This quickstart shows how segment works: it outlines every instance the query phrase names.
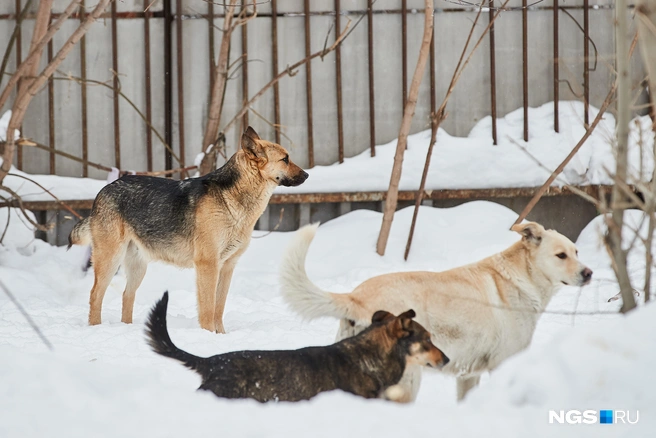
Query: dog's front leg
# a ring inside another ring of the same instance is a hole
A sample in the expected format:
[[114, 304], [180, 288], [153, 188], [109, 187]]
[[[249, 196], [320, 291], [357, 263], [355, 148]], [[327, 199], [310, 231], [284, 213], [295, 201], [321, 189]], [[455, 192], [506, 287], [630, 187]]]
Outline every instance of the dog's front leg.
[[215, 332], [220, 333], [225, 333], [223, 322], [223, 315], [226, 301], [232, 277], [237, 261], [238, 257], [233, 257], [224, 263], [221, 269], [216, 290], [214, 317]]
[[215, 311], [215, 292], [221, 266], [216, 260], [208, 259], [195, 260], [195, 265], [197, 277], [197, 294], [199, 321], [201, 327], [206, 330], [215, 331], [214, 313]]

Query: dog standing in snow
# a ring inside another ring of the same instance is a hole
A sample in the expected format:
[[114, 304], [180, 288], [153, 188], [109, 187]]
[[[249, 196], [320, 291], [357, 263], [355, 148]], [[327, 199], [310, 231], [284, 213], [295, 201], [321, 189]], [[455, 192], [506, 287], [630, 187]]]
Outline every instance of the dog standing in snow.
[[234, 268], [238, 260], [248, 247], [255, 224], [265, 209], [274, 190], [278, 185], [297, 186], [304, 182], [309, 175], [290, 160], [287, 151], [280, 145], [262, 140], [252, 128], [248, 127], [241, 139], [241, 147], [224, 166], [202, 177], [178, 181], [162, 178], [142, 176], [125, 176], [106, 186], [97, 195], [90, 215], [75, 226], [69, 237], [69, 246], [91, 244], [95, 281], [90, 293], [89, 325], [100, 324], [102, 303], [105, 292], [120, 264], [125, 268], [127, 280], [122, 303], [122, 322], [131, 324], [136, 290], [142, 282], [149, 261], [158, 260], [182, 267], [196, 267], [199, 323], [202, 328], [224, 334], [223, 312]]
[[411, 319], [416, 315], [411, 309], [398, 316], [380, 310], [374, 313], [369, 327], [357, 335], [328, 346], [279, 351], [237, 351], [204, 358], [193, 355], [176, 347], [170, 339], [166, 319], [169, 293], [165, 293], [152, 310], [146, 324], [146, 331], [150, 345], [156, 353], [177, 360], [201, 375], [202, 383], [199, 389], [212, 391], [217, 397], [232, 398], [251, 398], [261, 402], [307, 400], [321, 392], [339, 389], [367, 398], [385, 397], [393, 400], [398, 393], [395, 386], [403, 376], [406, 365], [440, 367], [448, 363], [449, 359], [431, 343], [430, 334], [420, 325]]
[[[374, 312], [380, 309], [395, 313], [411, 307], [417, 312], [417, 321], [431, 333], [433, 342], [452, 359], [443, 371], [457, 375], [457, 392], [459, 400], [463, 399], [468, 391], [478, 383], [482, 373], [496, 368], [503, 360], [524, 349], [529, 345], [538, 320], [551, 298], [563, 285], [582, 286], [591, 282], [592, 271], [579, 262], [575, 245], [566, 237], [553, 230], [545, 230], [540, 224], [529, 222], [511, 227], [523, 237], [506, 250], [475, 263], [442, 272], [406, 272], [383, 275], [369, 279], [361, 284], [351, 293], [341, 294], [323, 291], [309, 280], [304, 267], [307, 251], [316, 233], [317, 225], [307, 226], [298, 231], [288, 249], [281, 266], [281, 293], [292, 309], [306, 319], [330, 316], [341, 319], [337, 338], [341, 339], [363, 330]], [[419, 367], [408, 367], [401, 383], [409, 399], [413, 401], [418, 390], [421, 375]]]

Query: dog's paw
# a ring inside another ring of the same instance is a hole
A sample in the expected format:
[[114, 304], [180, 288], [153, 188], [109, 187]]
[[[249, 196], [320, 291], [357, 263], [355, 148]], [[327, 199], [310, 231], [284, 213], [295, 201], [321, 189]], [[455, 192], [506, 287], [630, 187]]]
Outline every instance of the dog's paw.
[[410, 393], [401, 385], [397, 384], [389, 387], [383, 391], [382, 398], [399, 403], [409, 403], [411, 400]]

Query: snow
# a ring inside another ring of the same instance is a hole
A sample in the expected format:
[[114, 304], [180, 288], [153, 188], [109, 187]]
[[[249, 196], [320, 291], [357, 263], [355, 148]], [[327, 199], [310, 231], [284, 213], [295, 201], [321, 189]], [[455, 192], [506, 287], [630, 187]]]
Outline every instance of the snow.
[[[523, 109], [518, 109], [497, 120], [498, 145], [493, 145], [491, 135], [491, 117], [485, 117], [475, 126], [467, 137], [453, 137], [442, 129], [439, 130], [426, 185], [426, 190], [532, 187], [540, 186], [571, 151], [586, 131], [583, 126], [583, 104], [575, 101], [559, 101], [560, 133], [553, 131], [553, 103], [548, 103], [536, 108], [529, 108], [529, 142], [523, 141]], [[310, 178], [299, 187], [278, 187], [275, 193], [302, 193], [384, 191], [388, 189], [396, 144], [395, 140], [387, 144], [376, 146], [376, 156], [371, 158], [368, 150], [339, 164], [328, 166], [316, 166], [308, 171]], [[556, 181], [553, 186], [572, 185], [609, 184], [613, 181], [607, 173], [615, 168], [612, 148], [615, 126], [613, 114], [606, 113], [597, 127]], [[632, 179], [644, 180], [641, 175], [651, 175], [654, 166], [653, 151], [654, 134], [649, 116], [635, 118], [630, 124], [629, 154]], [[45, 175], [26, 175], [12, 168], [12, 172], [31, 177], [63, 200], [93, 199], [106, 182], [87, 178], [83, 179]], [[418, 190], [430, 138], [430, 130], [408, 136], [408, 148], [405, 153], [399, 190]], [[53, 200], [42, 189], [23, 179], [8, 176], [4, 183], [22, 196], [24, 200]], [[595, 117], [598, 110], [590, 106], [590, 116]], [[196, 157], [195, 164], [199, 162], [201, 154]]]
[[[143, 324], [151, 305], [169, 289], [169, 326], [172, 338], [182, 348], [202, 356], [243, 349], [282, 349], [333, 343], [338, 323], [330, 318], [306, 323], [289, 311], [278, 294], [278, 260], [292, 233], [254, 233], [254, 239], [235, 270], [225, 316], [226, 336], [200, 330], [196, 318], [195, 273], [154, 262], [136, 296], [134, 324], [120, 324], [121, 293], [126, 281], [121, 271], [114, 277], [104, 300], [103, 325], [87, 326], [88, 296], [94, 273], [83, 271], [87, 248], [73, 247], [69, 252], [20, 233], [21, 223], [12, 219], [5, 246], [0, 246], [0, 279], [11, 289], [54, 346], [54, 353], [46, 349], [8, 298], [0, 295], [0, 437], [154, 436], [331, 436], [556, 436], [654, 436], [656, 425], [653, 412], [656, 396], [653, 372], [656, 367], [656, 339], [653, 335], [656, 306], [645, 306], [625, 317], [615, 313], [571, 316], [557, 311], [616, 312], [620, 302], [606, 302], [617, 290], [605, 250], [601, 246], [602, 217], [596, 219], [584, 230], [577, 243], [582, 261], [595, 271], [593, 284], [585, 288], [563, 287], [539, 322], [531, 348], [506, 361], [458, 406], [455, 401], [455, 380], [438, 372], [425, 372], [418, 400], [409, 406], [377, 400], [367, 400], [341, 392], [324, 393], [308, 402], [259, 404], [253, 401], [221, 400], [208, 393], [195, 392], [200, 378], [177, 363], [152, 353], [144, 341]], [[374, 249], [382, 214], [364, 210], [355, 211], [321, 226], [308, 254], [307, 273], [323, 290], [348, 291], [371, 276], [393, 271], [425, 269], [436, 271], [471, 262], [505, 248], [519, 237], [507, 230], [517, 214], [497, 204], [479, 201], [448, 209], [422, 208], [409, 262], [402, 259], [412, 209], [404, 209], [396, 214], [386, 256], [376, 256]], [[549, 409], [640, 409], [640, 422], [636, 425], [548, 425]], [[640, 262], [639, 249], [631, 259], [633, 273]], [[638, 213], [630, 212], [629, 220], [639, 224]]]
[[[7, 130], [9, 122], [11, 118], [12, 112], [11, 110], [7, 110], [0, 118], [0, 142], [6, 141], [7, 135]], [[14, 140], [18, 140], [20, 137], [20, 130], [15, 130]]]

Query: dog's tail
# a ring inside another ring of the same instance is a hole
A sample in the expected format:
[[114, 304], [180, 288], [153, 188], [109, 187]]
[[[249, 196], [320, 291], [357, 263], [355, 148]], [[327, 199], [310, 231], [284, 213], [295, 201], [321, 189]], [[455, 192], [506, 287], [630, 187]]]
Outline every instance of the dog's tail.
[[311, 224], [303, 227], [296, 232], [290, 243], [282, 260], [280, 271], [281, 292], [284, 299], [291, 308], [303, 318], [310, 319], [326, 316], [359, 320], [362, 316], [358, 305], [352, 299], [351, 294], [337, 294], [321, 290], [308, 278], [305, 268], [306, 256], [319, 224]]
[[90, 220], [88, 216], [76, 224], [69, 235], [68, 242], [69, 240], [68, 249], [70, 249], [72, 245], [88, 245], [91, 243]]
[[187, 367], [197, 372], [205, 378], [206, 372], [206, 359], [193, 355], [182, 350], [175, 346], [168, 333], [166, 317], [168, 302], [168, 292], [165, 292], [163, 296], [155, 305], [151, 311], [146, 324], [146, 334], [148, 338], [148, 343], [155, 352], [161, 355], [180, 361]]

